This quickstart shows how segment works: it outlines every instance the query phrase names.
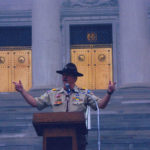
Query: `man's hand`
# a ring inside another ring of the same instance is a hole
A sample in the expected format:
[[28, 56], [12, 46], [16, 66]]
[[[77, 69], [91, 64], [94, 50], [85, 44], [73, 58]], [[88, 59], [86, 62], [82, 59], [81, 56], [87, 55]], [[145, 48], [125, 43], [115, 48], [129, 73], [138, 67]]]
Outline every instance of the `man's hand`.
[[115, 88], [116, 82], [113, 82], [109, 81], [109, 83], [107, 92], [110, 96], [115, 90]]
[[33, 97], [24, 89], [21, 81], [19, 79], [19, 83], [15, 82], [12, 83], [15, 85], [15, 89], [19, 92], [21, 92], [19, 93], [23, 96], [27, 103], [28, 103], [34, 107], [37, 107], [37, 103], [34, 97]]
[[116, 82], [113, 82], [109, 81], [108, 90], [107, 88], [107, 93], [103, 98], [103, 99], [98, 102], [98, 104], [99, 108], [100, 108], [104, 109], [107, 105], [111, 97], [111, 95], [115, 90], [115, 88]]
[[19, 83], [15, 82], [12, 83], [16, 86], [15, 87], [16, 91], [20, 92], [21, 94], [24, 89], [21, 81], [19, 79]]

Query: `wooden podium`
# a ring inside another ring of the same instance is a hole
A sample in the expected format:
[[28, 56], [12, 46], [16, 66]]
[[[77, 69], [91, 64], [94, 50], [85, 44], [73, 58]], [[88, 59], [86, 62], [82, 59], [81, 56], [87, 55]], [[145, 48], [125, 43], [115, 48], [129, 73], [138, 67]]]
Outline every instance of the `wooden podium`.
[[38, 135], [39, 136], [43, 136], [43, 150], [62, 150], [60, 149], [67, 150], [78, 150], [78, 144], [77, 137], [85, 135], [87, 133], [87, 129], [86, 129], [84, 113], [78, 112], [55, 112], [51, 113], [35, 113], [33, 116], [33, 125]]

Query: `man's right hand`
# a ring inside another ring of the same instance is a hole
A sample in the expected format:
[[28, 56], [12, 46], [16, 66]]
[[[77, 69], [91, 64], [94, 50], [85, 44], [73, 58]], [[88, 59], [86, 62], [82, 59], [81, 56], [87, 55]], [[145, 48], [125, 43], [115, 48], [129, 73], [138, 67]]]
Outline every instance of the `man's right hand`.
[[22, 93], [24, 89], [21, 81], [19, 79], [19, 83], [15, 82], [12, 83], [15, 85], [16, 92], [17, 91], [19, 92]]
[[15, 89], [19, 92], [21, 93], [21, 94], [27, 102], [28, 103], [34, 107], [37, 107], [37, 103], [35, 98], [30, 95], [23, 87], [22, 83], [19, 79], [19, 83], [15, 82], [12, 83], [15, 85]]

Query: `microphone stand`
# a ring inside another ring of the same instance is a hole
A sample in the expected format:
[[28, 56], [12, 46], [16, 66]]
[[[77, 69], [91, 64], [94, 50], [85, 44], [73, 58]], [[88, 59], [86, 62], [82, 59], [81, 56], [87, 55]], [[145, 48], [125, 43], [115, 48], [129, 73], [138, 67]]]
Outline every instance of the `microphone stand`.
[[66, 112], [70, 111], [69, 110], [68, 105], [70, 98], [71, 91], [70, 86], [67, 82], [65, 85], [67, 93], [66, 97], [67, 105]]
[[98, 150], [100, 150], [101, 143], [100, 140], [100, 109], [99, 109], [97, 101], [95, 99], [95, 102], [97, 110], [97, 137], [98, 143], [97, 141], [98, 146], [97, 144], [98, 147]]
[[[96, 100], [94, 100], [95, 104], [96, 104], [97, 112], [97, 143], [98, 149], [96, 150], [100, 150], [101, 145], [100, 138], [100, 110], [98, 106], [98, 104]], [[87, 121], [87, 125], [88, 129], [91, 129], [91, 124], [88, 124], [88, 122], [91, 118], [88, 118]], [[87, 115], [89, 111], [90, 110], [88, 110]], [[89, 117], [89, 115], [87, 116]]]
[[69, 83], [66, 83], [65, 85], [68, 97], [69, 95], [70, 97], [71, 91]]

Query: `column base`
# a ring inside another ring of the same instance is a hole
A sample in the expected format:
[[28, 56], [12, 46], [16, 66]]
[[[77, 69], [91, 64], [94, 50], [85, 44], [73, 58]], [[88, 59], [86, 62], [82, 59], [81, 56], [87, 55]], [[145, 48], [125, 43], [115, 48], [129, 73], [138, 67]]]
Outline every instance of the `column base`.
[[131, 83], [123, 84], [118, 87], [119, 89], [130, 88], [150, 88], [150, 82], [145, 82], [141, 83]]

